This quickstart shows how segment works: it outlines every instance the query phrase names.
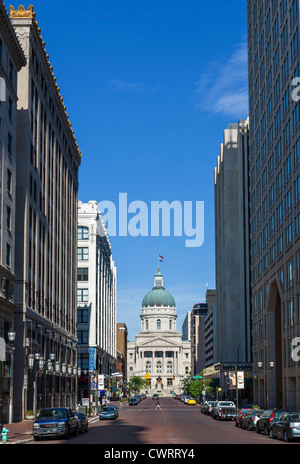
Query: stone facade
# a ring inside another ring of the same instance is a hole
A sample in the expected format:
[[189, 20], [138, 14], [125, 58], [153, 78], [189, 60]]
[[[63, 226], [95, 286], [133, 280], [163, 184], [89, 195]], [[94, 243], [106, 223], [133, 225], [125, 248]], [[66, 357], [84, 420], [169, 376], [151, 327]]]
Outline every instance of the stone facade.
[[[16, 306], [15, 329], [17, 333], [16, 342], [14, 384], [14, 420], [22, 420], [27, 411], [47, 406], [74, 406], [76, 402], [77, 334], [77, 226], [78, 174], [81, 156], [53, 71], [32, 7], [27, 10], [21, 6], [17, 11], [11, 6], [11, 22], [26, 57], [26, 65], [19, 71], [18, 80], [16, 199], [16, 267], [15, 302]], [[39, 367], [35, 361], [33, 369], [29, 369], [28, 360], [29, 355], [40, 356]], [[57, 370], [53, 373], [54, 362]]]
[[8, 330], [14, 326], [15, 307], [14, 303], [15, 287], [15, 248], [16, 190], [16, 156], [17, 134], [17, 86], [18, 72], [26, 63], [25, 57], [2, 1], [0, 5], [0, 180], [0, 284], [0, 343], [6, 346], [4, 355], [0, 361], [0, 423], [9, 423], [12, 419], [13, 392], [12, 385], [12, 373], [11, 352], [8, 342]]
[[97, 202], [91, 201], [87, 203], [78, 202], [78, 265], [77, 300], [78, 322], [78, 343], [79, 347], [78, 364], [82, 371], [95, 371], [99, 374], [104, 375], [112, 374], [115, 370], [117, 354], [116, 337], [116, 285], [117, 273], [115, 264], [113, 260], [111, 246], [98, 206]]
[[128, 344], [127, 367], [128, 365], [127, 376], [130, 381], [130, 376], [135, 375], [144, 377], [148, 372], [150, 376], [149, 385], [145, 390], [150, 394], [156, 393], [166, 396], [171, 395], [173, 392], [180, 393], [182, 384], [181, 383], [185, 376], [191, 373], [191, 341], [183, 341], [182, 336], [176, 329], [176, 325], [177, 313], [174, 298], [163, 288], [163, 277], [158, 269], [154, 279], [154, 288], [143, 300], [141, 311], [141, 331], [136, 337], [135, 342], [129, 341]]

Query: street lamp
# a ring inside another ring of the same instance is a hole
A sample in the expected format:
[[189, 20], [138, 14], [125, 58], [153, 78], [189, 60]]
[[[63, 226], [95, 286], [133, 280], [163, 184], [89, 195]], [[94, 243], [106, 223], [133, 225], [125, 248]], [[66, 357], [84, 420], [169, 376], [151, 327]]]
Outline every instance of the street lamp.
[[32, 371], [34, 367], [34, 356], [33, 354], [29, 354], [28, 357], [28, 369]]
[[44, 364], [45, 362], [43, 357], [40, 357], [38, 363], [40, 372], [41, 370], [42, 372], [44, 368]]
[[14, 329], [12, 327], [11, 330], [8, 332], [8, 336], [11, 348], [14, 349], [14, 344], [16, 336], [16, 333]]

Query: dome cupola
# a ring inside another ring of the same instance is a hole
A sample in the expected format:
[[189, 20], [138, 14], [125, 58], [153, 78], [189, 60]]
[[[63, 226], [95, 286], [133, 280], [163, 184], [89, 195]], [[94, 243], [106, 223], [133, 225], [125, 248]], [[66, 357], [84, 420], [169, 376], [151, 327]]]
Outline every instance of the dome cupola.
[[144, 298], [142, 304], [142, 308], [151, 307], [159, 307], [161, 306], [166, 307], [170, 307], [175, 308], [176, 304], [174, 299], [172, 295], [164, 288], [163, 283], [163, 276], [158, 267], [158, 270], [154, 277], [154, 287]]

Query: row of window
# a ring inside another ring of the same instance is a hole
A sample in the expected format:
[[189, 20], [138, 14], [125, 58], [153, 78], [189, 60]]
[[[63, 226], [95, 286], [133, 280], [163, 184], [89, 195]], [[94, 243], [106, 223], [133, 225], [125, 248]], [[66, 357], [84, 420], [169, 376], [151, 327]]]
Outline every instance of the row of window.
[[[161, 330], [162, 328], [162, 322], [159, 318], [156, 322], [156, 328], [157, 330]], [[145, 330], [149, 330], [149, 321], [150, 320], [146, 319], [145, 324]], [[169, 323], [169, 330], [172, 330], [173, 326], [172, 320], [170, 318]]]

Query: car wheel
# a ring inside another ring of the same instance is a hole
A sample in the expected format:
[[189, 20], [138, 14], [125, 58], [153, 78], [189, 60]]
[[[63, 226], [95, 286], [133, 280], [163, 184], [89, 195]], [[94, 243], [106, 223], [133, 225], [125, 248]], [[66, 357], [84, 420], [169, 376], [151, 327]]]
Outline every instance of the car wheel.
[[258, 425], [256, 425], [256, 433], [260, 434], [260, 430]]
[[68, 428], [68, 430], [66, 434], [66, 439], [68, 440], [70, 437], [70, 428]]
[[268, 436], [269, 434], [269, 432], [266, 426], [264, 428], [264, 435]]
[[269, 434], [272, 439], [275, 439], [276, 438], [274, 432], [272, 428], [270, 431], [270, 434]]
[[39, 441], [39, 437], [38, 436], [34, 436], [34, 441]]

